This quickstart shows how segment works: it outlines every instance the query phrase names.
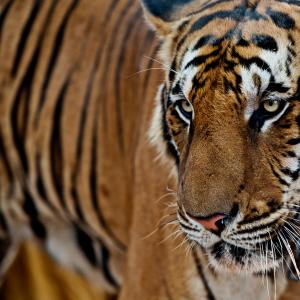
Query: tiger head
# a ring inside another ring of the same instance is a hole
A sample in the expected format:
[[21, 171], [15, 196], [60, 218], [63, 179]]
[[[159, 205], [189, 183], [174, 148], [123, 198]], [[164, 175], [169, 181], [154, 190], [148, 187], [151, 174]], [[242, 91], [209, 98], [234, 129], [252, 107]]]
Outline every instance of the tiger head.
[[275, 269], [285, 260], [289, 261], [298, 248], [300, 203], [299, 199], [300, 187], [300, 23], [300, 2], [294, 1], [182, 1], [171, 1], [144, 1], [145, 12], [148, 19], [155, 28], [162, 41], [160, 57], [166, 74], [165, 79], [159, 90], [156, 108], [150, 129], [152, 138], [164, 154], [165, 159], [170, 159], [175, 162], [178, 181], [178, 218], [181, 228], [190, 240], [200, 246], [207, 254], [211, 265], [218, 269], [236, 271], [258, 272]]

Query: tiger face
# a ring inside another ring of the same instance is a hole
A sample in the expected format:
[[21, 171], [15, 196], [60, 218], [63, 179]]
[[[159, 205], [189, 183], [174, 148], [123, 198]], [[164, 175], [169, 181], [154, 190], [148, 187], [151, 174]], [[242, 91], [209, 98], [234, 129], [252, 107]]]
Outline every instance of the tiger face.
[[[294, 1], [262, 1], [205, 1], [195, 1], [174, 11], [174, 17], [165, 22], [161, 17], [150, 15], [149, 19], [164, 36], [161, 55], [166, 71], [166, 78], [158, 93], [156, 110], [152, 121], [151, 134], [156, 143], [165, 149], [165, 158], [175, 161], [178, 181], [178, 220], [183, 231], [192, 243], [201, 247], [207, 254], [210, 264], [219, 270], [244, 271], [255, 273], [278, 268], [284, 261], [295, 263], [293, 254], [297, 250], [300, 203], [299, 199], [300, 185], [300, 59], [299, 55], [300, 43], [299, 23], [300, 17], [300, 2]], [[151, 6], [146, 4], [147, 10], [151, 12]]]

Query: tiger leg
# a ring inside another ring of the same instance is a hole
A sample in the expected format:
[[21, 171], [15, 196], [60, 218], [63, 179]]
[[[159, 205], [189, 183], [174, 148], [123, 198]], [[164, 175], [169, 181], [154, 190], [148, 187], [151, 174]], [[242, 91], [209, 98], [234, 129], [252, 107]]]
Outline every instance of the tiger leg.
[[57, 220], [56, 218], [55, 222], [49, 222], [46, 224], [47, 232], [47, 237], [45, 240], [43, 245], [52, 258], [58, 263], [78, 273], [90, 281], [97, 288], [109, 295], [113, 295], [117, 293], [119, 285], [116, 278], [110, 272], [109, 260], [107, 259], [108, 251], [99, 239], [90, 235], [77, 224], [65, 222], [64, 220]]

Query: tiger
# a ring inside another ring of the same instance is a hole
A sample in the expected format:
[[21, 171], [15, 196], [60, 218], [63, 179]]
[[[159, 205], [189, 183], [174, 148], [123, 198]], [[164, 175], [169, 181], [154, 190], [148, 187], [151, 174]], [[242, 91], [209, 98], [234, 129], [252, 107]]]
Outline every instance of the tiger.
[[[108, 295], [120, 300], [225, 299], [282, 299], [288, 294], [290, 299], [289, 279], [299, 279], [298, 263], [300, 250], [298, 238], [299, 211], [298, 192], [299, 158], [300, 62], [298, 58], [300, 2], [293, 0], [168, 0], [162, 1], [138, 0], [1, 0], [0, 5], [0, 252], [0, 281], [4, 280], [21, 243], [26, 240], [37, 243], [46, 250], [53, 259], [85, 277]], [[293, 295], [297, 300], [297, 287]]]

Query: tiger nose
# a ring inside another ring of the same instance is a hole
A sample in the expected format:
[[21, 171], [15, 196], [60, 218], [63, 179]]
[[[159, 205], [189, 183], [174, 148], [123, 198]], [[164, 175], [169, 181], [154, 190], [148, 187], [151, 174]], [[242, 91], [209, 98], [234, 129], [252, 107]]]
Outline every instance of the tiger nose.
[[226, 221], [228, 218], [228, 216], [224, 214], [217, 214], [212, 216], [203, 218], [201, 217], [192, 217], [195, 221], [202, 225], [204, 228], [210, 231], [212, 231], [218, 234], [219, 234], [224, 230], [226, 225]]

